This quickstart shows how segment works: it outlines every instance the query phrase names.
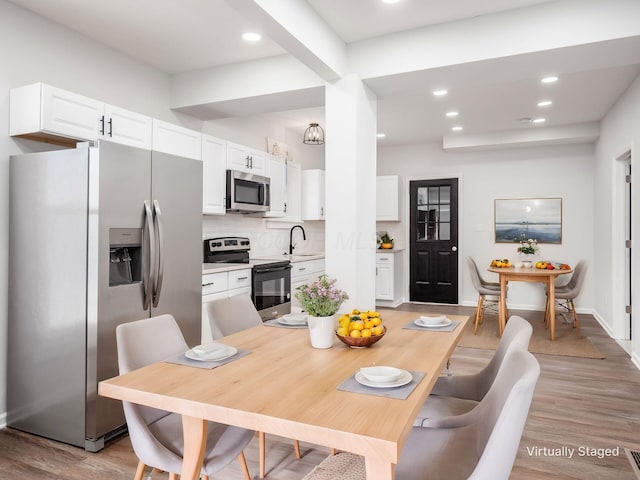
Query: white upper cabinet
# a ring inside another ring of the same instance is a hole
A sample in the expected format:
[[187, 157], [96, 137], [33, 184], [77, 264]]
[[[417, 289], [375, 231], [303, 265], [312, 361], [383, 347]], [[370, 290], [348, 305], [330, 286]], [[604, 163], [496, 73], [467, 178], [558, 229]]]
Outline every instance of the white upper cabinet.
[[400, 221], [399, 204], [399, 178], [396, 174], [391, 176], [380, 176], [376, 177], [376, 221]]
[[270, 210], [264, 214], [265, 217], [285, 217], [287, 209], [287, 166], [284, 160], [272, 155], [267, 154], [268, 162], [268, 175], [270, 179]]
[[111, 105], [105, 103], [104, 108], [104, 113], [100, 119], [100, 128], [101, 138], [118, 143], [150, 150], [152, 147], [152, 118], [147, 116]]
[[227, 168], [231, 170], [235, 170], [259, 175], [263, 176], [267, 176], [267, 153], [241, 145], [232, 143], [228, 143], [227, 156]]
[[152, 150], [198, 160], [202, 160], [202, 134], [193, 130], [155, 119], [153, 119], [153, 134]]
[[226, 214], [226, 172], [227, 142], [223, 140], [207, 135], [203, 135], [202, 140], [203, 182], [203, 214]]
[[302, 220], [325, 220], [325, 170], [313, 169], [311, 170], [304, 170], [302, 173]]
[[99, 120], [103, 114], [105, 104], [96, 100], [40, 83], [14, 88], [10, 91], [10, 136], [21, 136], [36, 140], [46, 140], [56, 143], [69, 145], [79, 141], [97, 140], [99, 136]]

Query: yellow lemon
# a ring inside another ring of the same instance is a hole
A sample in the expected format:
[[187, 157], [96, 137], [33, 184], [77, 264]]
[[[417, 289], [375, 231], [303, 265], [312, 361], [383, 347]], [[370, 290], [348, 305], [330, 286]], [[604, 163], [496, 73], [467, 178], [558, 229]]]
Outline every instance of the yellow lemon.
[[357, 309], [353, 309], [351, 313], [353, 315], [357, 315], [361, 312]]
[[375, 317], [371, 319], [371, 322], [373, 326], [377, 326], [381, 324], [382, 322], [382, 321], [379, 317]]
[[337, 331], [337, 334], [341, 336], [348, 336], [349, 334], [348, 329], [343, 327], [339, 327]]
[[372, 311], [374, 312], [369, 312], [369, 316], [374, 317], [380, 317], [380, 313], [376, 311]]
[[364, 329], [369, 329], [373, 327], [374, 326], [372, 321], [368, 320], [365, 320], [363, 326], [364, 324]]
[[371, 330], [367, 328], [365, 328], [360, 332], [362, 337], [363, 338], [367, 338], [371, 336], [372, 334]]
[[363, 322], [359, 321], [353, 321], [355, 322], [351, 322], [350, 325], [349, 329], [351, 330], [355, 330], [359, 331], [365, 328]]
[[373, 330], [372, 328], [371, 333], [375, 336], [382, 334], [384, 330], [383, 329], [381, 326], [375, 326], [377, 327], [373, 327]]
[[361, 335], [361, 331], [357, 330], [353, 330], [350, 332], [350, 336], [354, 338], [359, 338], [363, 335]]

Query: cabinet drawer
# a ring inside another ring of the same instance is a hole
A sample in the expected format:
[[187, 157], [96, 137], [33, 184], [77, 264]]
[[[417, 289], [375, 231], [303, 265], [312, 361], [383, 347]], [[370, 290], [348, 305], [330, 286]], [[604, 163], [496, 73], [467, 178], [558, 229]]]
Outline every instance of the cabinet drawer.
[[292, 279], [297, 278], [301, 276], [311, 275], [314, 281], [316, 277], [324, 272], [325, 268], [324, 259], [316, 259], [307, 261], [292, 263], [292, 274], [291, 272]]
[[393, 254], [382, 254], [378, 253], [377, 255], [376, 253], [376, 263], [379, 264], [393, 264]]
[[228, 276], [227, 272], [216, 273], [206, 274], [202, 276], [202, 294], [207, 295], [224, 291], [228, 289]]
[[242, 270], [228, 271], [228, 288], [232, 289], [251, 286], [251, 269], [244, 269]]

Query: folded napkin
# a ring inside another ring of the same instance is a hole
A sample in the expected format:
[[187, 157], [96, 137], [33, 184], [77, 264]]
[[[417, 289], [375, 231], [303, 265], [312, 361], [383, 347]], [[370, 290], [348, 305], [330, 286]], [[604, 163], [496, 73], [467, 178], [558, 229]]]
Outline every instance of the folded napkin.
[[370, 387], [360, 384], [355, 378], [355, 374], [351, 376], [340, 384], [337, 388], [338, 390], [356, 393], [366, 394], [405, 400], [425, 376], [425, 372], [414, 371], [410, 371], [414, 380], [403, 386], [388, 388], [380, 388]]
[[264, 325], [268, 326], [284, 328], [302, 329], [306, 329], [308, 328], [307, 324], [299, 325], [290, 325], [279, 323], [278, 319], [272, 319], [264, 322]]
[[441, 327], [422, 327], [415, 324], [413, 320], [401, 328], [404, 329], [417, 330], [423, 331], [442, 332], [450, 332], [454, 331], [460, 322], [459, 320], [452, 320], [452, 322], [450, 325]]
[[187, 358], [183, 352], [179, 354], [164, 360], [165, 362], [207, 369], [211, 369], [230, 363], [243, 357], [251, 353], [251, 351], [238, 349], [238, 352], [230, 357], [217, 361], [200, 361]]

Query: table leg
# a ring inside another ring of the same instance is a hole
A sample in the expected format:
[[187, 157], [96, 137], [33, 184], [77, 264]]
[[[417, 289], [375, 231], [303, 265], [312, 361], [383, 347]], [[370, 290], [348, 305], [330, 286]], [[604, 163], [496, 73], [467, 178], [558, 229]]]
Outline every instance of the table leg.
[[549, 314], [550, 338], [552, 342], [555, 338], [555, 282], [553, 276], [549, 276], [549, 278], [547, 290], [548, 290]]
[[394, 472], [395, 468], [394, 464], [375, 457], [365, 457], [366, 480], [394, 480], [395, 476]]
[[184, 449], [182, 473], [180, 478], [183, 480], [199, 480], [206, 445], [207, 431], [207, 421], [203, 419], [182, 415], [184, 442]]
[[500, 275], [500, 286], [501, 292], [499, 304], [499, 336], [501, 337], [503, 333], [506, 323], [506, 316], [507, 306], [506, 302], [507, 288], [507, 281], [504, 275]]

